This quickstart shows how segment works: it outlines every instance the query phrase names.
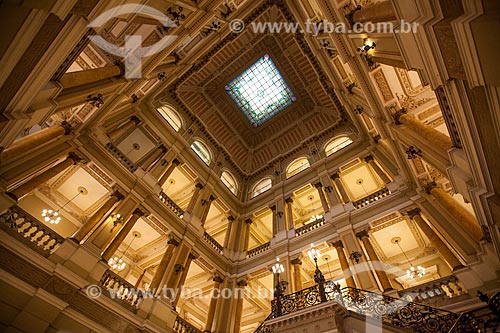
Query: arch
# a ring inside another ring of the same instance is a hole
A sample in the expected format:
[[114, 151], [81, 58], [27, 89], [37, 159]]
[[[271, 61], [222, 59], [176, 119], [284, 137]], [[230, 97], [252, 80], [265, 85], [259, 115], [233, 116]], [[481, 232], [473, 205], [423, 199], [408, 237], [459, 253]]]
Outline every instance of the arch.
[[324, 150], [326, 154], [326, 156], [329, 156], [344, 148], [349, 145], [353, 142], [348, 136], [343, 136], [332, 139], [326, 143]]
[[182, 126], [182, 119], [176, 111], [172, 107], [168, 105], [163, 105], [165, 106], [158, 107], [157, 110], [159, 113], [169, 124], [177, 133]]
[[203, 161], [209, 166], [212, 160], [212, 155], [210, 150], [206, 144], [198, 140], [196, 140], [191, 144], [191, 148], [200, 158]]
[[260, 180], [254, 185], [251, 192], [251, 196], [252, 198], [257, 196], [265, 192], [271, 188], [272, 186], [272, 182], [271, 178], [267, 177]]
[[305, 157], [301, 157], [294, 160], [290, 163], [288, 165], [286, 169], [286, 177], [287, 179], [301, 172], [310, 167], [310, 165], [309, 160]]
[[233, 175], [228, 171], [223, 171], [221, 175], [221, 180], [224, 185], [235, 195], [237, 195], [238, 187], [238, 185]]

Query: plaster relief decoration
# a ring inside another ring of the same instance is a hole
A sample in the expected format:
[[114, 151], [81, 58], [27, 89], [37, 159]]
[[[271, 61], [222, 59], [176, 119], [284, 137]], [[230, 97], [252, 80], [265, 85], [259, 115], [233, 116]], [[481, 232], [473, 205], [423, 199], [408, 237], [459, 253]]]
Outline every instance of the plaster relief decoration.
[[406, 69], [398, 68], [394, 67], [394, 69], [400, 82], [405, 94], [410, 97], [414, 97], [420, 94], [425, 91], [430, 89], [430, 85], [425, 87], [422, 85], [417, 73], [413, 71], [407, 71]]
[[386, 102], [386, 103], [390, 101], [394, 98], [392, 91], [384, 74], [381, 68], [376, 70], [369, 74], [373, 77], [373, 78], [378, 89], [378, 90], [382, 97], [384, 102]]

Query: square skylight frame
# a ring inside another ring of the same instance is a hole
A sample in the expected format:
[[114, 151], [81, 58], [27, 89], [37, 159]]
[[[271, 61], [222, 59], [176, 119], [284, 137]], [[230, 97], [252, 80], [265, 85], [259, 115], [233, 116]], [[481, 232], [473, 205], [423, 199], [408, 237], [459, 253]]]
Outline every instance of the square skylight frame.
[[261, 125], [274, 116], [296, 101], [296, 97], [286, 82], [271, 58], [266, 54], [226, 85], [225, 90], [254, 127]]

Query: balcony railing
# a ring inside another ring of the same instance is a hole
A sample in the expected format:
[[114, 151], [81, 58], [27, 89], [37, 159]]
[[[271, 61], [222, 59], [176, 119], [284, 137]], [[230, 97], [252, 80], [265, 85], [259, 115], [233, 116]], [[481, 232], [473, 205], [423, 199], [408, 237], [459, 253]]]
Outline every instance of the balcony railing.
[[377, 201], [391, 194], [390, 190], [386, 188], [384, 188], [363, 198], [359, 200], [353, 202], [354, 207], [357, 209], [367, 206], [372, 203]]
[[46, 257], [50, 256], [61, 244], [63, 242], [64, 238], [57, 233], [17, 206], [13, 206], [0, 216], [0, 227], [5, 231], [34, 250]]
[[128, 157], [123, 154], [112, 142], [106, 144], [106, 149], [114, 156], [126, 167], [132, 172], [135, 172], [137, 168], [132, 161], [128, 159]]
[[215, 249], [218, 253], [222, 254], [223, 252], [223, 246], [218, 243], [215, 239], [206, 232], [204, 232], [204, 240]]
[[173, 331], [179, 333], [202, 333], [202, 331], [196, 328], [186, 321], [180, 317], [178, 315], [175, 322], [173, 327]]
[[270, 249], [270, 241], [248, 251], [247, 252], [247, 258], [253, 257]]
[[455, 313], [408, 301], [366, 291], [354, 288], [345, 288], [341, 289], [331, 281], [324, 283], [324, 295], [319, 285], [315, 285], [306, 289], [287, 295], [282, 296], [272, 301], [272, 314], [269, 319], [275, 318], [329, 301], [333, 301], [350, 311], [386, 324], [405, 329], [410, 332], [430, 333], [431, 332], [448, 332], [452, 329], [455, 322], [459, 319], [460, 315]]
[[429, 305], [434, 305], [447, 300], [463, 295], [468, 294], [456, 276], [452, 275], [414, 287], [406, 289], [400, 292], [401, 298], [418, 303]]
[[326, 223], [323, 217], [321, 218], [316, 220], [310, 223], [296, 229], [295, 232], [296, 236], [299, 236], [318, 228], [322, 226]]
[[168, 207], [178, 216], [181, 218], [183, 217], [184, 211], [171, 199], [162, 191], [159, 195], [160, 200]]
[[137, 307], [143, 296], [142, 293], [131, 284], [110, 270], [107, 270], [100, 280], [100, 284], [104, 287], [105, 291], [104, 294], [110, 297], [115, 301], [131, 309], [133, 309]]

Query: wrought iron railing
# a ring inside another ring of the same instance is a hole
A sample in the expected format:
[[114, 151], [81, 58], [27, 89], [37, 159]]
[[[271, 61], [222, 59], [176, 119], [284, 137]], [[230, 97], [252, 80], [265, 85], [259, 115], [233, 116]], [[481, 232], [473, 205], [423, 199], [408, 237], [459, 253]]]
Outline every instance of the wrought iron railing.
[[5, 231], [34, 250], [46, 257], [50, 256], [61, 244], [63, 242], [64, 238], [57, 233], [17, 206], [13, 206], [1, 215], [0, 216], [0, 227]]
[[248, 251], [247, 252], [247, 258], [253, 257], [270, 249], [270, 241]]
[[204, 240], [215, 249], [218, 253], [222, 254], [223, 252], [223, 246], [220, 244], [211, 236], [206, 232], [204, 232]]
[[479, 292], [479, 298], [489, 305], [461, 314], [460, 316], [453, 326], [449, 333], [496, 333], [500, 332], [500, 291], [491, 297], [489, 297]]
[[173, 327], [173, 331], [179, 333], [202, 333], [202, 331], [198, 329], [183, 319], [179, 316], [178, 315], [175, 322]]
[[106, 144], [106, 149], [114, 156], [126, 167], [132, 172], [135, 172], [137, 168], [134, 163], [117, 148], [113, 143], [110, 142]]
[[324, 225], [325, 223], [325, 221], [323, 217], [296, 229], [295, 232], [296, 236], [299, 236], [318, 228]]
[[184, 211], [170, 198], [162, 191], [159, 195], [159, 199], [168, 207], [179, 217], [182, 218], [184, 213]]
[[386, 188], [384, 188], [363, 198], [359, 200], [353, 202], [354, 207], [357, 209], [367, 206], [372, 203], [381, 199], [391, 194], [390, 190]]
[[434, 305], [439, 303], [459, 296], [468, 294], [456, 276], [450, 275], [415, 287], [409, 288], [399, 292], [401, 298], [410, 301], [428, 305]]
[[110, 270], [107, 270], [100, 280], [100, 283], [105, 290], [104, 294], [110, 297], [115, 301], [123, 305], [128, 306], [132, 308], [136, 308], [143, 297], [143, 294], [131, 284]]
[[273, 333], [272, 329], [266, 326], [266, 321], [273, 318], [273, 314], [271, 311], [271, 313], [257, 328], [254, 332], [255, 333]]

